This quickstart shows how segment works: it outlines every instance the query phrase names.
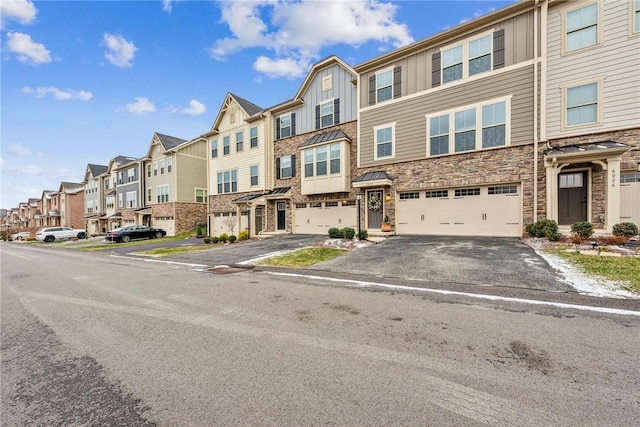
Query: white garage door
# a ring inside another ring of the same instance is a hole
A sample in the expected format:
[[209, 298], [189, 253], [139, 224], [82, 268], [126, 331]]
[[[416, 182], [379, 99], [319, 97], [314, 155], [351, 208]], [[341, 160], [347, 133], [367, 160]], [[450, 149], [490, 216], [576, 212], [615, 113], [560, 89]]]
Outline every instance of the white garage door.
[[[238, 235], [238, 218], [235, 212], [226, 212], [224, 213], [215, 213], [212, 222], [212, 229], [210, 233], [211, 236], [218, 236], [224, 233], [228, 235]], [[243, 211], [241, 218], [240, 230], [248, 229], [248, 213]]]
[[161, 219], [153, 218], [151, 227], [163, 229], [167, 234], [167, 236], [175, 236], [175, 220], [173, 219]]
[[294, 215], [294, 233], [301, 234], [328, 234], [328, 230], [333, 227], [340, 228], [350, 227], [356, 229], [357, 227], [357, 212], [355, 202], [349, 200], [343, 206], [343, 202], [332, 201], [327, 202], [298, 203], [295, 208]]
[[396, 210], [397, 221], [396, 232], [402, 234], [461, 235], [466, 236], [509, 236], [518, 237], [522, 235], [521, 216], [521, 203], [520, 186], [516, 184], [467, 188], [432, 190], [409, 192], [399, 192]]
[[632, 222], [639, 226], [640, 226], [640, 172], [634, 173], [621, 174], [621, 182], [620, 187], [621, 195], [621, 211], [620, 222]]

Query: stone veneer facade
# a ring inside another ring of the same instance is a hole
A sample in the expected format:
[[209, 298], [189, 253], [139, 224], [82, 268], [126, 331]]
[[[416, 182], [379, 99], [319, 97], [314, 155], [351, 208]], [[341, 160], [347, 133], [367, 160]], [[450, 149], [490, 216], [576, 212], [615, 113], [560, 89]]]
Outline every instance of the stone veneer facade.
[[168, 203], [151, 205], [152, 215], [152, 227], [153, 225], [153, 218], [162, 217], [173, 217], [175, 224], [175, 233], [179, 234], [191, 231], [196, 228], [198, 223], [206, 223], [207, 217], [207, 205], [202, 203], [172, 202]]

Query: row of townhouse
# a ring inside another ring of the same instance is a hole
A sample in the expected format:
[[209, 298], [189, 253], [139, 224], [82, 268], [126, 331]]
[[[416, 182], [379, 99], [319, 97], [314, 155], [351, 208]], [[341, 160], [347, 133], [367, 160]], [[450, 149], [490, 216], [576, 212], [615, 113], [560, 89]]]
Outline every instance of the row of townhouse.
[[265, 109], [228, 92], [210, 130], [189, 141], [155, 133], [144, 158], [116, 157], [105, 166], [88, 164], [84, 181], [86, 228], [94, 235], [120, 225], [138, 223], [164, 228], [171, 235], [190, 230], [206, 220], [211, 236], [248, 230], [252, 236], [277, 233], [326, 234], [330, 227], [353, 227], [379, 234], [382, 220], [388, 217], [396, 234], [522, 236], [525, 225], [544, 218], [556, 220], [564, 232], [574, 222], [589, 221], [599, 230], [608, 231], [618, 222], [640, 223], [640, 1], [583, 0], [524, 0], [353, 67], [333, 55], [314, 65], [292, 99]]

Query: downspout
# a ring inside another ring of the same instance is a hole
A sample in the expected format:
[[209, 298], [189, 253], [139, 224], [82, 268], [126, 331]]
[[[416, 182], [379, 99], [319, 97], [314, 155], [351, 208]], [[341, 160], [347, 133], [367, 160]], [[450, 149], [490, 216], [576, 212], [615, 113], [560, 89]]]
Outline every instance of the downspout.
[[534, 140], [534, 151], [533, 174], [533, 223], [537, 222], [538, 184], [538, 146], [539, 142], [538, 125], [538, 76], [539, 56], [538, 47], [539, 20], [538, 18], [539, 0], [535, 0], [534, 11], [534, 55], [535, 59], [534, 64], [534, 118], [533, 122]]

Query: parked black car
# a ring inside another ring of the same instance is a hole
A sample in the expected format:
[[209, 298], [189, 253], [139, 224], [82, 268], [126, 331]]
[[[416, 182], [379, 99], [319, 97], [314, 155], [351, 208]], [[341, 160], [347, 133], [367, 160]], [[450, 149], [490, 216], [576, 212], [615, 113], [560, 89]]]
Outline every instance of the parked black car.
[[131, 225], [112, 230], [107, 233], [105, 237], [105, 240], [124, 243], [138, 239], [146, 239], [161, 238], [166, 235], [166, 231], [158, 228], [152, 228], [142, 225]]

